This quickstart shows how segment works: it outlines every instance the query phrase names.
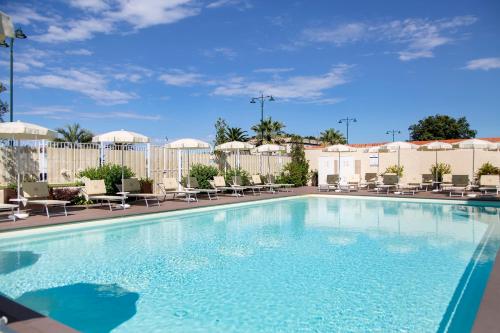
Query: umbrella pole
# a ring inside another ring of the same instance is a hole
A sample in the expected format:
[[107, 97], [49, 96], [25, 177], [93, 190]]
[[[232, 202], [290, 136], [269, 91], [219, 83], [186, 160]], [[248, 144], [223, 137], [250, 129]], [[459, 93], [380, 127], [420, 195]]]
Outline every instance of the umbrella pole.
[[[20, 151], [20, 140], [17, 140], [16, 158], [17, 162], [17, 197], [18, 203], [17, 201], [18, 207], [18, 214], [20, 211], [19, 212], [20, 206], [21, 192], [21, 178], [20, 174], [21, 170], [20, 169], [21, 167], [19, 149]], [[14, 147], [13, 142], [14, 144], [14, 140], [12, 140], [12, 147]]]
[[268, 176], [267, 174], [268, 181], [269, 183], [271, 173], [270, 166], [270, 153], [268, 153]]
[[400, 180], [399, 172], [400, 173], [399, 171], [400, 169], [400, 148], [398, 145], [398, 163], [397, 176], [398, 184]]
[[238, 148], [237, 153], [237, 166], [239, 170], [240, 168], [240, 151]]
[[437, 183], [438, 179], [438, 174], [437, 170], [438, 172], [437, 167], [438, 160], [437, 156], [438, 152], [436, 149], [435, 154], [435, 180]]
[[472, 158], [472, 173], [471, 178], [472, 182], [474, 180], [475, 170], [475, 149], [473, 146], [472, 151], [473, 151]]
[[124, 186], [124, 145], [122, 145], [121, 150], [121, 191], [123, 192], [125, 191]]
[[187, 176], [187, 187], [190, 188], [190, 151], [188, 148], [187, 155], [187, 167], [188, 171]]
[[339, 185], [341, 181], [341, 163], [340, 161], [341, 157], [341, 153], [339, 149], [339, 153], [338, 164], [339, 180]]
[[227, 172], [227, 153], [224, 152], [224, 175], [226, 178]]

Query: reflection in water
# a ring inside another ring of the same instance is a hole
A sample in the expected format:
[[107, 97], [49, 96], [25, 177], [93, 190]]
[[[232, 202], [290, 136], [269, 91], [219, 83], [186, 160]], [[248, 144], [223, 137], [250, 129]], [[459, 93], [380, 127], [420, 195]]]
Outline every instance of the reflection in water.
[[35, 253], [31, 251], [0, 251], [0, 274], [7, 274], [22, 268], [27, 267], [33, 265], [37, 262], [41, 255]]
[[107, 285], [103, 285], [83, 283], [64, 286], [27, 292], [20, 296], [16, 301], [26, 306], [36, 309], [43, 314], [62, 322], [71, 327], [83, 332], [89, 332], [100, 333], [109, 332], [135, 315], [136, 311], [136, 303], [140, 294], [128, 291], [115, 284]]

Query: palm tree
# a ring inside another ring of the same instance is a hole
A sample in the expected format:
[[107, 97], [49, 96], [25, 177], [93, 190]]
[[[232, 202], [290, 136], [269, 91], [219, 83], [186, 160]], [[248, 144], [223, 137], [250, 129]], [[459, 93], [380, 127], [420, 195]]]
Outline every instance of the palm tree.
[[320, 138], [319, 138], [323, 143], [331, 145], [336, 144], [345, 144], [346, 140], [343, 134], [340, 132], [332, 128], [330, 128], [320, 133]]
[[81, 143], [85, 143], [92, 142], [93, 133], [90, 131], [81, 127], [77, 122], [73, 124], [69, 124], [62, 128], [57, 128], [56, 130], [61, 136], [61, 138], [58, 138], [54, 141], [60, 142]]
[[271, 117], [269, 117], [258, 124], [251, 127], [251, 129], [257, 134], [256, 136], [260, 143], [267, 142], [271, 143], [272, 142], [278, 142], [280, 137], [284, 134], [283, 130], [286, 126], [281, 122], [277, 121], [273, 121]]
[[225, 130], [225, 139], [228, 141], [240, 141], [244, 142], [248, 140], [247, 132], [238, 127], [227, 127]]

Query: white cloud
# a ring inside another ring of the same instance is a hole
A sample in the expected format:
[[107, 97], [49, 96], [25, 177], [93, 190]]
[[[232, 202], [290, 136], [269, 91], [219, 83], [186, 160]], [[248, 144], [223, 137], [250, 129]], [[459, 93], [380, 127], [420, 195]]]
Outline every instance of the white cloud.
[[25, 6], [16, 6], [14, 10], [10, 14], [13, 22], [17, 25], [28, 25], [37, 22], [48, 23], [52, 23], [58, 18], [53, 15], [48, 13], [41, 14], [29, 7]]
[[500, 57], [492, 57], [488, 58], [484, 58], [474, 59], [470, 61], [469, 60], [464, 68], [470, 70], [481, 70], [488, 71], [494, 69], [500, 69]]
[[109, 6], [108, 1], [98, 0], [69, 0], [69, 4], [74, 7], [95, 12], [104, 10], [109, 8]]
[[90, 19], [75, 20], [67, 22], [63, 26], [55, 24], [49, 26], [46, 33], [39, 35], [33, 36], [33, 39], [37, 41], [51, 43], [75, 41], [82, 41], [87, 40], [93, 37], [95, 33], [109, 33], [113, 30], [113, 25], [111, 21], [100, 18], [88, 18]]
[[253, 7], [253, 6], [250, 1], [246, 0], [217, 0], [208, 4], [206, 7], [211, 9], [229, 6], [234, 6], [241, 10], [249, 9]]
[[[14, 70], [17, 72], [29, 72], [33, 67], [37, 68], [41, 68], [45, 67], [44, 60], [49, 57], [49, 53], [45, 51], [37, 49], [29, 48], [21, 52], [17, 52], [14, 63]], [[10, 59], [9, 61], [6, 53], [5, 55], [5, 59], [0, 60], [0, 65], [6, 68], [10, 65]]]
[[165, 73], [159, 76], [159, 80], [163, 81], [165, 84], [175, 86], [191, 86], [199, 84], [204, 81], [204, 76], [198, 73], [192, 72], [187, 72], [177, 69], [172, 69], [169, 73]]
[[294, 70], [294, 68], [282, 68], [278, 67], [276, 68], [264, 68], [256, 69], [252, 72], [259, 73], [270, 73], [275, 74], [289, 72]]
[[203, 55], [207, 56], [208, 57], [214, 57], [220, 55], [224, 57], [229, 59], [233, 59], [237, 56], [237, 52], [230, 48], [226, 47], [217, 47], [212, 49], [203, 51]]
[[79, 48], [81, 49], [74, 49], [65, 51], [65, 54], [72, 55], [86, 56], [90, 56], [93, 55], [93, 52], [87, 49]]
[[350, 65], [340, 64], [342, 65], [335, 66], [325, 74], [314, 76], [293, 76], [285, 79], [277, 78], [267, 81], [257, 81], [247, 80], [241, 77], [237, 77], [223, 81], [214, 89], [213, 94], [224, 96], [248, 96], [256, 94], [262, 91], [282, 99], [312, 100], [323, 99], [325, 91], [348, 82], [347, 75], [352, 66]]
[[127, 103], [128, 101], [138, 97], [134, 94], [108, 88], [108, 82], [103, 75], [87, 70], [83, 71], [74, 69], [68, 70], [60, 70], [52, 74], [26, 76], [19, 79], [22, 84], [29, 88], [49, 88], [60, 89], [80, 93], [92, 99], [101, 104], [110, 105]]
[[16, 112], [17, 114], [26, 115], [48, 116], [57, 116], [63, 114], [71, 113], [72, 109], [67, 107], [61, 106], [41, 106], [39, 107], [33, 107], [26, 111]]
[[314, 42], [323, 42], [332, 43], [338, 45], [342, 45], [346, 43], [355, 42], [365, 37], [367, 27], [361, 23], [351, 23], [342, 25], [332, 29], [325, 29], [321, 28], [311, 29], [307, 29], [302, 32], [304, 38], [309, 41]]

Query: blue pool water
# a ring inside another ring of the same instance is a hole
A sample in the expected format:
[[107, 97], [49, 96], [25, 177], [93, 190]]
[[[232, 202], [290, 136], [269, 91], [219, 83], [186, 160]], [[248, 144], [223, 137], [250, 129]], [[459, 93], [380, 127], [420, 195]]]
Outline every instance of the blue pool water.
[[67, 230], [47, 233], [40, 229], [35, 235], [0, 238], [0, 292], [38, 311], [84, 332], [418, 332], [469, 332], [499, 243], [492, 238], [499, 221], [499, 208], [460, 205], [364, 199], [307, 197], [212, 209], [196, 213], [150, 216], [104, 226], [71, 228]]

